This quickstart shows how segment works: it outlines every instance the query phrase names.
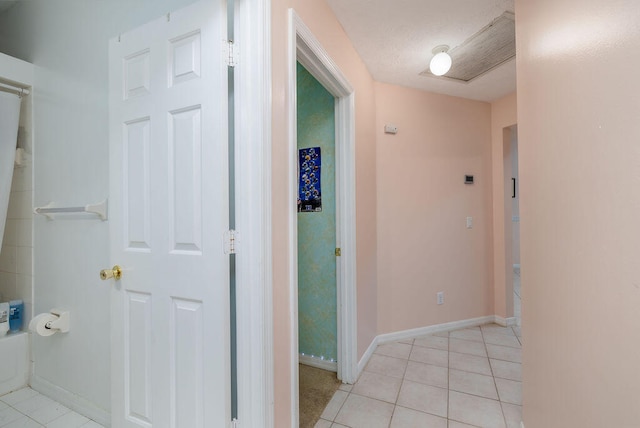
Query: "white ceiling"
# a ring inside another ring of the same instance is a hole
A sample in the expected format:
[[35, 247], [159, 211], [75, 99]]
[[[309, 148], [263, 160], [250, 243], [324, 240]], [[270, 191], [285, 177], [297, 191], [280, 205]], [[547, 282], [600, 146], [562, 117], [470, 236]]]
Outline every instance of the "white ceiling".
[[454, 48], [483, 28], [505, 11], [514, 11], [514, 0], [327, 0], [374, 79], [381, 82], [391, 83], [449, 95], [484, 101], [493, 101], [516, 90], [516, 67], [513, 59], [468, 83], [455, 82], [419, 74], [428, 67], [434, 47], [444, 44]]

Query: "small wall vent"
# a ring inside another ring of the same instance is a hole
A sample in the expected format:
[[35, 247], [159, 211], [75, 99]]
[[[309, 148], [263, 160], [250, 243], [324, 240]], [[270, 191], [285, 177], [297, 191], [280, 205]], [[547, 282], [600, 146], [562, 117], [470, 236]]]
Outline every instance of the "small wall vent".
[[446, 75], [438, 77], [432, 74], [428, 68], [419, 74], [425, 76], [468, 83], [515, 57], [516, 53], [515, 32], [515, 14], [507, 11], [495, 19], [460, 45], [449, 51], [452, 61], [452, 67]]

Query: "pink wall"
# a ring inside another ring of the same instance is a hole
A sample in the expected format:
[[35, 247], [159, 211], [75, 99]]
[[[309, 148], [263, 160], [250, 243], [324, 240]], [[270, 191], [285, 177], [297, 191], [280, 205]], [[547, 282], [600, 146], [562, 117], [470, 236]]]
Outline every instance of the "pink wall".
[[355, 89], [356, 121], [356, 209], [357, 237], [358, 355], [362, 355], [377, 333], [376, 232], [375, 116], [373, 80], [334, 15], [324, 1], [314, 0], [273, 0], [271, 5], [272, 21], [272, 95], [273, 99], [272, 146], [273, 211], [272, 215], [273, 251], [274, 345], [277, 353], [274, 370], [275, 388], [275, 427], [291, 427], [290, 415], [291, 407], [290, 371], [292, 363], [290, 353], [291, 327], [288, 249], [289, 211], [292, 205], [288, 198], [287, 160], [288, 156], [288, 110], [296, 107], [288, 105], [288, 78], [287, 74], [288, 48], [288, 9], [293, 7], [332, 58]]
[[495, 101], [491, 104], [491, 140], [492, 166], [493, 242], [493, 264], [494, 306], [495, 314], [504, 318], [513, 316], [513, 273], [511, 257], [512, 252], [510, 206], [505, 205], [505, 187], [510, 177], [509, 145], [511, 138], [511, 132], [508, 128], [516, 124], [517, 120], [517, 103], [516, 92]]
[[[378, 220], [378, 333], [386, 333], [493, 314], [491, 222], [491, 106], [486, 103], [430, 93], [376, 82], [376, 116]], [[396, 135], [384, 134], [384, 124], [395, 124], [399, 129]], [[435, 303], [437, 291], [445, 291], [445, 304], [440, 306]], [[476, 184], [464, 185], [464, 174], [474, 174]], [[466, 229], [466, 216], [473, 216], [473, 229]]]
[[586, 427], [640, 427], [640, 222], [640, 83], [634, 71], [640, 69], [640, 11], [637, 0], [604, 1], [600, 0], [516, 0], [518, 95], [518, 119], [521, 189], [521, 239], [523, 307], [523, 376], [524, 422], [527, 428]]

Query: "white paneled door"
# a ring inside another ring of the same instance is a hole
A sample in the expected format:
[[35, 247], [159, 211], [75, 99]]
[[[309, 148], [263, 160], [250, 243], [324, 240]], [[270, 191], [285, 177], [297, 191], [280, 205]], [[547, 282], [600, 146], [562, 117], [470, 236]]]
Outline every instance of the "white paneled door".
[[203, 0], [121, 35], [110, 42], [110, 195], [111, 263], [122, 266], [122, 279], [112, 280], [112, 423], [112, 427], [203, 428], [230, 426], [229, 278], [229, 257], [224, 254], [223, 237], [228, 225], [228, 176], [227, 79], [222, 42], [226, 37], [226, 1]]

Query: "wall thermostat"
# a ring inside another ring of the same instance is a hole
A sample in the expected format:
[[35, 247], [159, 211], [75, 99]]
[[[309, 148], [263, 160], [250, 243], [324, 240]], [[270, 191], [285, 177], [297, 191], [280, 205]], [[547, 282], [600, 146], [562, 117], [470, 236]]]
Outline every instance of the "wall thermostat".
[[465, 175], [465, 179], [464, 183], [467, 184], [473, 184], [474, 182], [474, 176], [472, 175]]

